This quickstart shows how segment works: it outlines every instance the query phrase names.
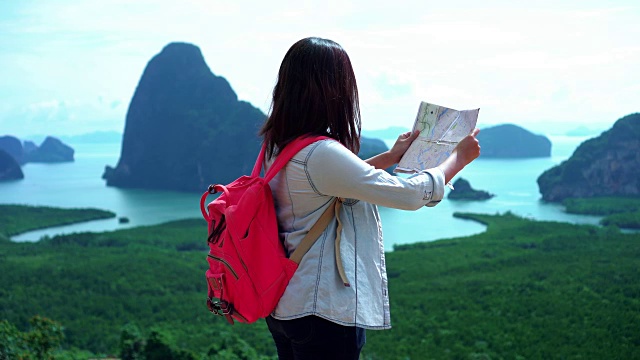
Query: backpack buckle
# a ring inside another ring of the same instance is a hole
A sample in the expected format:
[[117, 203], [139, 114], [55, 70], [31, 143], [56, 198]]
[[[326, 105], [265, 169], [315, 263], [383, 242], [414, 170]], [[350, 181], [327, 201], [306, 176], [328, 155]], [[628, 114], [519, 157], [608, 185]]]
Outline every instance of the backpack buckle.
[[225, 316], [232, 313], [233, 309], [233, 306], [226, 301], [223, 300], [214, 302], [212, 298], [208, 298], [207, 301], [207, 306], [209, 310], [213, 313], [217, 315]]
[[217, 315], [224, 316], [231, 325], [235, 324], [234, 323], [232, 316], [234, 312], [232, 303], [231, 305], [226, 301], [222, 300], [214, 302], [212, 298], [207, 298], [207, 306], [211, 312]]

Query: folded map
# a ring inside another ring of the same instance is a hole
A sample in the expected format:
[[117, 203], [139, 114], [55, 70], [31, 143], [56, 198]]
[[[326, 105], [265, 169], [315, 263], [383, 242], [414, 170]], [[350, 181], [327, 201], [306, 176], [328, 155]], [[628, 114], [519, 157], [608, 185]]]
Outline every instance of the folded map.
[[459, 141], [471, 133], [476, 126], [479, 109], [460, 111], [437, 105], [421, 102], [412, 131], [419, 130], [421, 135], [413, 142], [400, 161], [394, 171], [400, 173], [413, 173], [438, 166], [449, 156]]

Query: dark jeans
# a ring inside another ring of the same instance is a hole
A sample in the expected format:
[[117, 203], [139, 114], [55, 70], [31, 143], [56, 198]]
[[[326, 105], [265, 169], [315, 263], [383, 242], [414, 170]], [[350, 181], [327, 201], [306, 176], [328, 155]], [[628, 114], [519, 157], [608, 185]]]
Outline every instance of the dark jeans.
[[300, 360], [315, 359], [323, 360], [330, 359], [358, 359], [366, 340], [365, 329], [356, 327], [343, 326], [316, 316], [310, 316], [289, 320], [279, 320], [269, 316], [266, 321], [276, 345], [279, 360], [292, 359]]

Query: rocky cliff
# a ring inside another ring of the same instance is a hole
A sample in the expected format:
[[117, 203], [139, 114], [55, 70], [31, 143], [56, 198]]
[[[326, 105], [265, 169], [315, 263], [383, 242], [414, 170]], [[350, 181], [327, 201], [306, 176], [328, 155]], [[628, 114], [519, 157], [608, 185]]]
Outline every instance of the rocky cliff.
[[547, 157], [551, 157], [551, 141], [544, 136], [534, 134], [523, 128], [512, 124], [501, 124], [493, 127], [482, 129], [477, 137], [480, 142], [482, 148], [481, 153], [481, 158], [524, 158]]
[[590, 139], [582, 143], [568, 160], [544, 172], [537, 180], [543, 200], [553, 202], [561, 201], [566, 198], [573, 197], [581, 198], [603, 196], [640, 196], [640, 112], [623, 117], [617, 121], [612, 128], [595, 138]]
[[128, 109], [120, 159], [115, 169], [107, 165], [103, 176], [109, 186], [163, 189], [186, 191], [204, 191], [210, 183], [227, 183], [251, 171], [258, 153], [260, 144], [257, 134], [265, 118], [262, 112], [248, 103], [238, 99], [228, 82], [224, 78], [214, 75], [205, 62], [199, 48], [193, 45], [184, 43], [173, 43], [168, 45], [147, 64]]

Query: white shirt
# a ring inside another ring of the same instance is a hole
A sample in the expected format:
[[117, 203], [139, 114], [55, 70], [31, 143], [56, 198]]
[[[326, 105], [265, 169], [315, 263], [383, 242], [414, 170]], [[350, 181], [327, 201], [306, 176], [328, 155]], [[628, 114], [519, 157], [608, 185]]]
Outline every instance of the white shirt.
[[386, 329], [391, 327], [385, 258], [381, 222], [376, 205], [400, 209], [415, 210], [425, 206], [434, 206], [442, 199], [444, 192], [444, 174], [437, 168], [426, 170], [407, 179], [393, 176], [366, 163], [339, 143], [330, 139], [313, 143], [302, 150], [269, 182], [274, 198], [281, 237], [289, 254], [293, 252], [302, 239], [335, 197], [345, 198], [339, 214], [343, 226], [340, 245], [342, 261], [351, 287], [345, 287], [337, 272], [334, 244], [336, 236], [337, 221], [331, 223], [303, 258], [272, 316], [283, 320], [315, 315], [345, 326], [355, 326], [371, 329]]

